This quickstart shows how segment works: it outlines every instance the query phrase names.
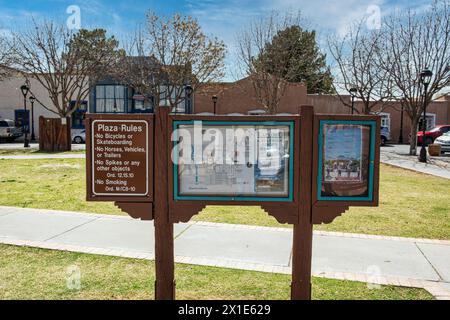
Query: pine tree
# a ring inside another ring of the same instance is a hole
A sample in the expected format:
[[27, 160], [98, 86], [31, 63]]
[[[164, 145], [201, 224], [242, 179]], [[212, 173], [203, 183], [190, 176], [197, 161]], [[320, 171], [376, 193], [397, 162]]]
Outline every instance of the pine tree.
[[317, 44], [315, 31], [309, 31], [301, 29], [298, 25], [294, 26], [290, 26], [280, 31], [273, 37], [271, 42], [266, 44], [264, 52], [256, 58], [255, 65], [259, 69], [276, 76], [280, 77], [289, 82], [303, 82], [307, 87], [308, 93], [334, 93], [332, 83], [333, 79], [329, 68], [326, 63], [326, 55], [321, 53]]

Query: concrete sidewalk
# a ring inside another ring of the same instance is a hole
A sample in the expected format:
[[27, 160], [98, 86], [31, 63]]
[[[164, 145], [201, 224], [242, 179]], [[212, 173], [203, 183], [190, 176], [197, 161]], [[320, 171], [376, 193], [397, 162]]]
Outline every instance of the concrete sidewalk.
[[411, 170], [443, 178], [450, 179], [450, 158], [447, 154], [440, 157], [432, 157], [428, 156], [428, 163], [422, 163], [418, 161], [418, 156], [409, 156], [409, 145], [388, 145], [384, 147], [381, 147], [380, 160], [383, 163], [399, 167], [405, 169]]
[[[415, 239], [323, 232], [315, 232], [313, 254], [313, 275], [323, 277], [413, 287], [423, 287], [440, 299], [450, 299], [450, 241]], [[88, 253], [144, 259], [154, 259], [154, 233], [153, 222], [138, 221], [127, 217], [32, 209], [0, 207], [0, 243]], [[291, 270], [292, 234], [291, 229], [219, 224], [199, 222], [175, 225], [175, 248], [176, 262], [191, 264], [290, 274]]]

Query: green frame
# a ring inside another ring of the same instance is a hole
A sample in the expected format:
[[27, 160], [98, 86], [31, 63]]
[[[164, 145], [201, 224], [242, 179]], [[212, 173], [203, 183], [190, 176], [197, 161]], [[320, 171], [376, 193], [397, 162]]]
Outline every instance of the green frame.
[[294, 139], [295, 121], [244, 121], [222, 121], [200, 120], [174, 120], [172, 129], [175, 131], [181, 125], [191, 125], [196, 122], [200, 122], [204, 125], [214, 125], [218, 126], [241, 125], [270, 126], [289, 126], [289, 170], [288, 197], [273, 197], [251, 196], [183, 196], [179, 195], [178, 167], [178, 144], [173, 142], [174, 153], [173, 176], [173, 196], [175, 201], [235, 201], [237, 202], [242, 201], [279, 202], [293, 202], [294, 196], [293, 179], [294, 181]]
[[[373, 190], [374, 184], [375, 155], [377, 124], [376, 120], [320, 120], [319, 126], [318, 149], [318, 163], [317, 186], [317, 200], [322, 201], [349, 201], [372, 202], [374, 198]], [[347, 197], [331, 196], [321, 196], [323, 173], [323, 135], [323, 127], [328, 124], [334, 125], [339, 124], [361, 125], [370, 126], [370, 145], [369, 166], [368, 189], [368, 195], [366, 196]]]

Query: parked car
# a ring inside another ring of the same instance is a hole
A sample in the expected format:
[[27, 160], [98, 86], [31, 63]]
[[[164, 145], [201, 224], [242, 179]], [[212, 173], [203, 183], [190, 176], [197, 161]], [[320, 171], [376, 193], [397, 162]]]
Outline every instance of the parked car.
[[15, 126], [15, 122], [13, 120], [5, 119], [0, 119], [0, 138], [1, 140], [5, 140], [9, 142], [12, 142], [19, 137], [22, 136], [22, 130], [18, 128]]
[[85, 142], [86, 138], [86, 136], [85, 129], [81, 129], [77, 130], [72, 129], [71, 136], [72, 134], [72, 141], [77, 144], [81, 144]]
[[421, 145], [423, 140], [425, 140], [425, 144], [427, 145], [432, 144], [435, 140], [437, 138], [450, 131], [450, 125], [441, 125], [437, 126], [431, 130], [425, 132], [425, 139], [423, 139], [423, 131], [419, 131], [417, 134], [417, 142], [420, 146]]
[[437, 138], [434, 143], [440, 145], [441, 147], [441, 153], [450, 152], [450, 131], [448, 131], [448, 132]]
[[381, 145], [386, 145], [386, 144], [390, 139], [391, 141], [390, 132], [390, 131], [388, 127], [381, 127]]

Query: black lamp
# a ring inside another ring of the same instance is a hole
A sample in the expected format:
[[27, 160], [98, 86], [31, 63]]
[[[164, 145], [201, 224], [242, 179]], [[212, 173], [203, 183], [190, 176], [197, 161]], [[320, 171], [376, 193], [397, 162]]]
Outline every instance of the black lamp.
[[216, 105], [218, 101], [218, 98], [215, 94], [212, 98], [214, 109], [213, 108], [213, 113], [216, 114]]
[[34, 121], [34, 103], [36, 100], [35, 96], [33, 95], [32, 94], [29, 98], [29, 100], [31, 104], [31, 141], [35, 141]]
[[428, 87], [431, 82], [431, 79], [433, 75], [432, 71], [427, 68], [425, 68], [420, 74], [420, 79], [421, 85], [422, 83], [424, 87], [423, 104], [423, 113], [422, 128], [423, 126], [422, 144], [419, 159], [420, 162], [425, 163], [427, 162], [426, 140], [426, 115], [427, 97], [427, 93]]
[[191, 85], [186, 85], [185, 88], [185, 92], [187, 99], [188, 106], [186, 111], [187, 111], [186, 113], [190, 114], [192, 110], [191, 109], [191, 98], [193, 91], [193, 89]]
[[24, 148], [28, 148], [29, 147], [28, 134], [28, 129], [25, 128], [25, 119], [27, 119], [27, 108], [26, 99], [30, 89], [27, 83], [26, 83], [20, 87], [20, 89], [23, 95], [24, 101], [24, 114], [22, 120], [22, 131], [24, 134]]
[[358, 89], [355, 87], [350, 88], [349, 90], [352, 100], [351, 114], [354, 114], [354, 102], [357, 92], [358, 94]]

